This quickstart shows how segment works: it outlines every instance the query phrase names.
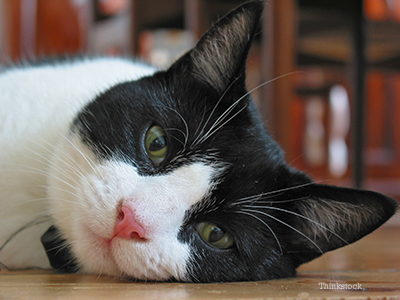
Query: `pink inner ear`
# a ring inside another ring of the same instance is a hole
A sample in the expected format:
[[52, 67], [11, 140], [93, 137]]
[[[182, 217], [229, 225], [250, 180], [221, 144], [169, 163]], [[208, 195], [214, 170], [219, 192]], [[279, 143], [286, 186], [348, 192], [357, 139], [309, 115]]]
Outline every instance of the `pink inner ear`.
[[145, 237], [145, 230], [136, 220], [134, 214], [131, 209], [123, 205], [121, 208], [120, 214], [116, 223], [114, 230], [114, 237], [119, 237], [125, 239], [131, 239], [135, 238], [144, 239]]

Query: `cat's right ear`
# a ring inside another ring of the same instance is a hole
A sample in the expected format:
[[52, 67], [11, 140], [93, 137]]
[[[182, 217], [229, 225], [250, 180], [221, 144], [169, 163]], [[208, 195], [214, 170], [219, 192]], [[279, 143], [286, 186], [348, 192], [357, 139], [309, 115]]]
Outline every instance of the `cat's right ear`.
[[249, 49], [259, 24], [264, 5], [263, 1], [253, 1], [244, 4], [233, 11], [214, 25], [200, 40], [195, 47], [173, 65], [171, 69], [178, 69], [184, 73], [189, 72], [188, 76], [193, 76], [198, 80], [217, 90], [218, 93], [223, 93], [233, 81], [244, 85], [245, 79], [245, 66]]

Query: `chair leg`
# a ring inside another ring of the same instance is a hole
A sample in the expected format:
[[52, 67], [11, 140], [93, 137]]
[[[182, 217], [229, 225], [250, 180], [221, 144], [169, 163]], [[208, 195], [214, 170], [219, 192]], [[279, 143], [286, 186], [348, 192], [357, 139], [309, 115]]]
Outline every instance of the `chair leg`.
[[355, 187], [362, 188], [364, 183], [365, 175], [365, 112], [366, 108], [365, 95], [365, 82], [366, 60], [365, 52], [366, 46], [366, 24], [364, 16], [364, 12], [363, 1], [355, 1], [357, 8], [355, 12], [352, 35], [353, 47], [352, 77], [353, 75], [353, 114], [354, 118], [353, 129], [353, 136], [352, 140], [353, 144], [353, 179]]

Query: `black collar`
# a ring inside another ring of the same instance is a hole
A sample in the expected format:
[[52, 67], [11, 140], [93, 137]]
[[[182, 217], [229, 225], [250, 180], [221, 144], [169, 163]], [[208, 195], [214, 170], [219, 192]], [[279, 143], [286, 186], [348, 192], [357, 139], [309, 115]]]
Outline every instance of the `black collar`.
[[55, 269], [68, 273], [72, 273], [77, 271], [77, 265], [76, 261], [73, 257], [70, 250], [70, 245], [62, 238], [59, 230], [55, 226], [51, 226], [41, 237], [41, 242], [44, 247], [51, 266]]

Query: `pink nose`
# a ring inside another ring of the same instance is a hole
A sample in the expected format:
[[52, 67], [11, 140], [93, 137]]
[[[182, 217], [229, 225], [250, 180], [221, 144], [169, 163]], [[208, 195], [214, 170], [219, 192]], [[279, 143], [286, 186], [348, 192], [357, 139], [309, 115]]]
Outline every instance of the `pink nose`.
[[141, 239], [145, 238], [145, 231], [143, 227], [136, 221], [134, 214], [131, 209], [125, 206], [122, 206], [114, 231], [114, 237], [119, 237], [125, 239], [130, 239], [137, 238]]

